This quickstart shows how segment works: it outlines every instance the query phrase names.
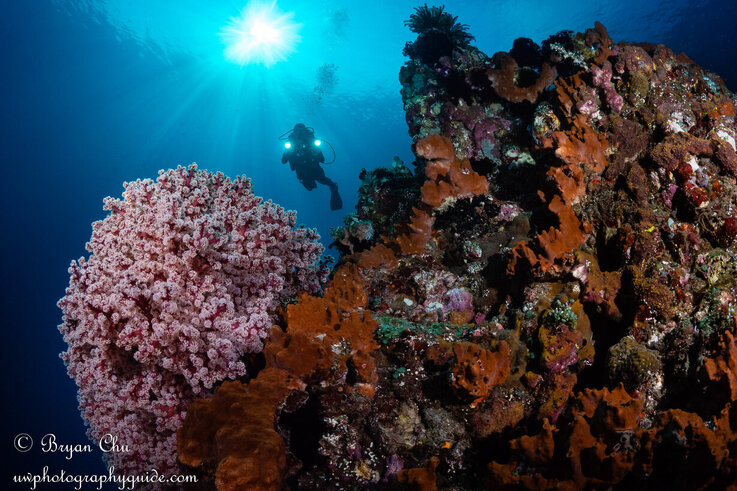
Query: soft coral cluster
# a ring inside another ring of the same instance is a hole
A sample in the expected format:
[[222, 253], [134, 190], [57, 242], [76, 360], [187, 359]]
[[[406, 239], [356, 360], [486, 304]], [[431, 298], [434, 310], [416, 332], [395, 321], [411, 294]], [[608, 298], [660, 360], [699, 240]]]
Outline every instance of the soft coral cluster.
[[69, 348], [61, 356], [79, 387], [79, 403], [92, 440], [98, 441], [106, 434], [117, 436], [119, 445], [128, 445], [132, 453], [108, 453], [109, 463], [120, 471], [145, 471], [153, 467], [162, 473], [176, 470], [175, 435], [190, 401], [209, 393], [215, 383], [246, 374], [245, 355], [260, 351], [279, 302], [303, 290], [317, 292], [327, 273], [319, 262], [322, 249], [314, 229], [295, 228], [296, 215], [251, 194], [251, 182], [243, 176], [234, 180], [192, 167], [161, 172], [157, 181], [141, 180], [125, 184], [123, 199], [105, 199], [106, 218], [93, 224], [93, 233], [87, 247], [91, 257], [72, 262], [70, 284], [59, 305], [64, 315], [60, 330]]

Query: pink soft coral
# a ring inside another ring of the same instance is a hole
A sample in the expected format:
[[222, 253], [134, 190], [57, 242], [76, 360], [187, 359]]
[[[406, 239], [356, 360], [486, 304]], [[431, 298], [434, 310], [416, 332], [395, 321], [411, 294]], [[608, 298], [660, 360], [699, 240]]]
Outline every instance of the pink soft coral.
[[69, 349], [60, 355], [79, 388], [79, 403], [92, 440], [97, 441], [107, 434], [117, 437], [117, 444], [129, 446], [130, 452], [107, 453], [108, 463], [120, 472], [169, 471], [176, 470], [176, 432], [192, 399], [206, 396], [216, 382], [245, 375], [244, 354], [261, 351], [262, 341], [272, 324], [272, 313], [280, 301], [302, 290], [313, 293], [320, 289], [328, 271], [319, 260], [323, 249], [315, 229], [295, 228], [296, 214], [253, 195], [249, 178], [232, 179], [200, 170], [194, 165], [161, 173], [156, 182], [147, 179], [124, 184], [123, 200], [107, 198], [104, 207], [111, 214], [93, 225], [93, 233], [87, 248], [91, 257], [72, 262], [70, 284], [59, 304], [64, 313], [60, 328]]

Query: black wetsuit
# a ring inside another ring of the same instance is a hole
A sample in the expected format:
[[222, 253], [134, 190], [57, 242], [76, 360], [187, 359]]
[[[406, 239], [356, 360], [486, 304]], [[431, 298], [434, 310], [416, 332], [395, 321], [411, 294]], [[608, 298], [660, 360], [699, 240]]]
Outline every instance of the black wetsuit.
[[335, 183], [325, 176], [324, 170], [319, 165], [325, 161], [322, 151], [311, 145], [306, 145], [300, 148], [294, 148], [289, 149], [283, 154], [282, 163], [289, 162], [292, 170], [296, 171], [299, 181], [304, 185], [307, 190], [313, 190], [316, 186], [316, 182], [330, 186]]
[[290, 168], [295, 171], [299, 180], [307, 190], [313, 190], [316, 186], [316, 182], [329, 186], [331, 193], [331, 198], [330, 205], [332, 210], [336, 210], [342, 208], [342, 200], [338, 193], [337, 184], [326, 176], [320, 164], [325, 161], [324, 155], [318, 148], [311, 144], [303, 144], [295, 143], [293, 147], [284, 152], [282, 159], [282, 163], [290, 162]]

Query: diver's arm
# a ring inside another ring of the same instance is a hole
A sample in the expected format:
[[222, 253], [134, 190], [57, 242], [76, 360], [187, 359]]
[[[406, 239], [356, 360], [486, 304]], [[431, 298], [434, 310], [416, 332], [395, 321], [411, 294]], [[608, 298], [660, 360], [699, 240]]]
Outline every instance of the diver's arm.
[[323, 163], [325, 162], [325, 158], [321, 150], [316, 150], [315, 153], [316, 153], [315, 157], [317, 161], [318, 162]]
[[290, 153], [288, 150], [286, 153], [285, 151], [281, 159], [281, 163], [284, 164], [288, 161], [289, 161], [290, 157], [289, 155]]

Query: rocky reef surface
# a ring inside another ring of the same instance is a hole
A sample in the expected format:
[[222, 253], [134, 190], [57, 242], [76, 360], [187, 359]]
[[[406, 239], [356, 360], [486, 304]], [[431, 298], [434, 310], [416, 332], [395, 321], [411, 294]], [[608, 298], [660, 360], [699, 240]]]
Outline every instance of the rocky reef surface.
[[466, 27], [441, 9], [419, 8], [407, 24], [419, 37], [404, 50], [410, 60], [399, 70], [406, 116], [417, 159], [411, 168], [401, 162], [362, 173], [359, 205], [333, 237], [342, 256], [322, 297], [305, 293], [282, 311], [248, 380], [227, 382], [190, 406], [178, 437], [178, 458], [182, 467], [221, 489], [723, 489], [737, 481], [737, 344], [734, 337], [737, 300], [737, 179], [735, 97], [718, 76], [662, 45], [614, 43], [601, 23], [583, 33], [561, 32], [538, 44], [518, 38], [510, 51], [489, 57], [472, 46]]

